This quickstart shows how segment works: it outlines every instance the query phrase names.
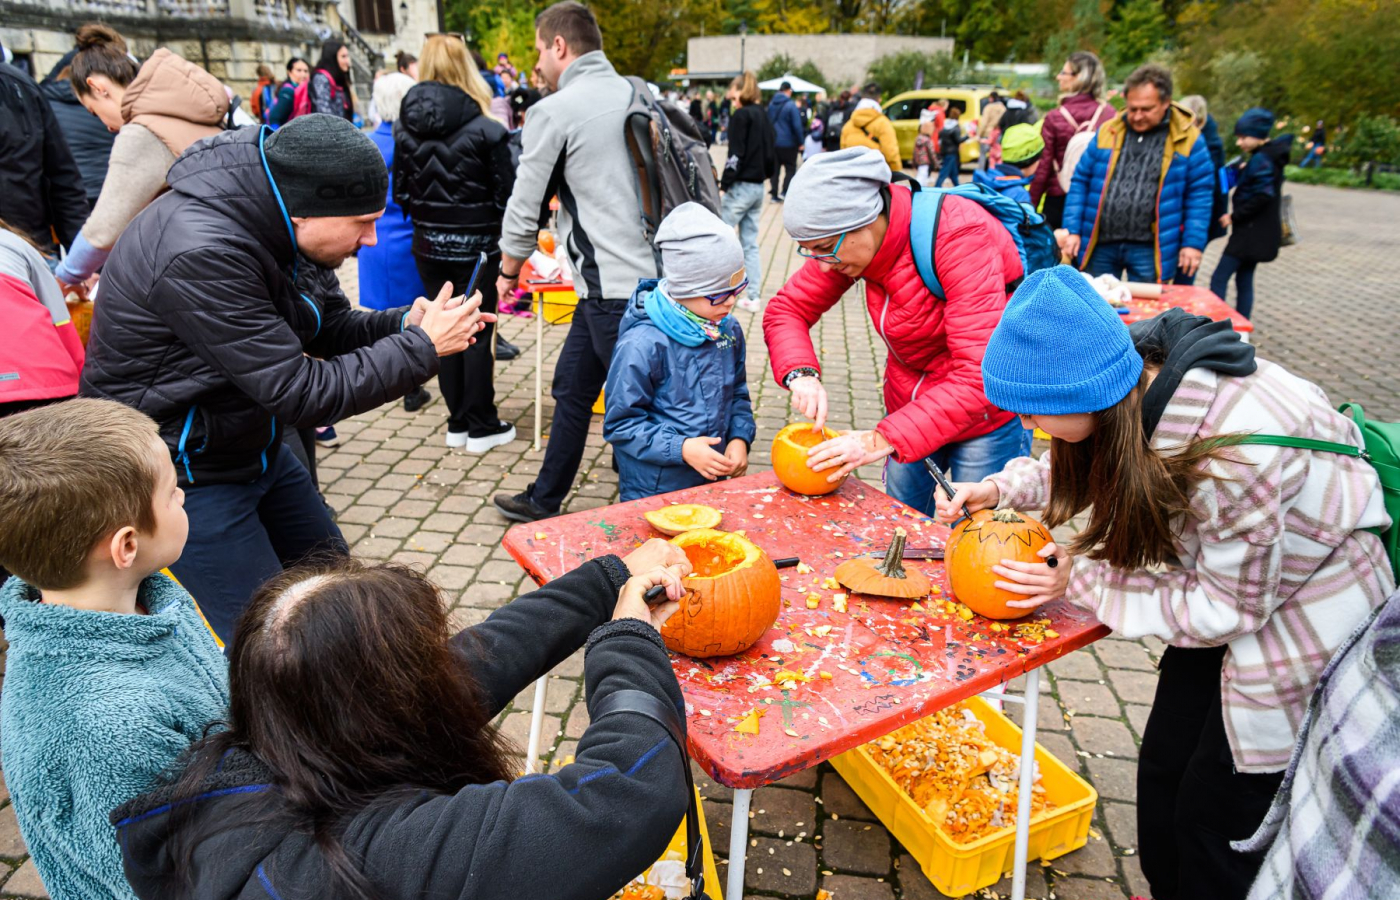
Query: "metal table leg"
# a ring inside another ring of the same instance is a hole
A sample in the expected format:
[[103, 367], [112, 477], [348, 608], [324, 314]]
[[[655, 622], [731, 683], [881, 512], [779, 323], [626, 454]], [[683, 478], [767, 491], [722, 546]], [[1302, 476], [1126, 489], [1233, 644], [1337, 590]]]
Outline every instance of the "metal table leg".
[[526, 774], [534, 773], [538, 764], [539, 751], [545, 706], [547, 682], [547, 674], [537, 680], [535, 687], [531, 722], [528, 739], [525, 769]]
[[1029, 831], [1037, 726], [1038, 700], [1040, 674], [1038, 667], [1027, 672], [1024, 699], [1025, 708], [1023, 722], [1013, 876], [1011, 900], [1025, 900]]
[[729, 867], [725, 897], [731, 900], [742, 900], [749, 829], [749, 814], [753, 790], [749, 789], [734, 790], [729, 856]]

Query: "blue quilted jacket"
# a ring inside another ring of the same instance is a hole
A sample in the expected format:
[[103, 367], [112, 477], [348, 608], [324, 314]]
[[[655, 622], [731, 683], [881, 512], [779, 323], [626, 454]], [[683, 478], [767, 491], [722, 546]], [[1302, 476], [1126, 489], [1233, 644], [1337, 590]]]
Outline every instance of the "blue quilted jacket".
[[[1176, 274], [1178, 254], [1182, 247], [1205, 249], [1214, 199], [1214, 169], [1206, 142], [1192, 122], [1191, 114], [1174, 104], [1171, 108], [1164, 169], [1159, 189], [1156, 231], [1157, 271], [1159, 281], [1171, 281]], [[1066, 198], [1063, 225], [1070, 234], [1082, 237], [1079, 263], [1081, 269], [1094, 250], [1098, 235], [1098, 219], [1106, 184], [1114, 172], [1128, 128], [1125, 118], [1119, 116], [1099, 129], [1096, 140], [1087, 147], [1075, 168], [1073, 180]]]

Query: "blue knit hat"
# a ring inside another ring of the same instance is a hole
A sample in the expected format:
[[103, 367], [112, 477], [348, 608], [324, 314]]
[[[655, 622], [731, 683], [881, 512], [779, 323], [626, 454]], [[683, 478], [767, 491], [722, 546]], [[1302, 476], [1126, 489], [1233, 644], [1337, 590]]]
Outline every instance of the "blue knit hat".
[[1268, 138], [1275, 121], [1273, 114], [1267, 109], [1260, 107], [1254, 107], [1245, 111], [1235, 123], [1234, 129], [1235, 135], [1263, 139]]
[[1062, 265], [1033, 272], [1014, 293], [987, 345], [982, 367], [985, 394], [997, 407], [1014, 413], [1050, 415], [1096, 412], [1115, 405], [1137, 385], [1144, 363], [1118, 313], [1095, 291], [1075, 268]]

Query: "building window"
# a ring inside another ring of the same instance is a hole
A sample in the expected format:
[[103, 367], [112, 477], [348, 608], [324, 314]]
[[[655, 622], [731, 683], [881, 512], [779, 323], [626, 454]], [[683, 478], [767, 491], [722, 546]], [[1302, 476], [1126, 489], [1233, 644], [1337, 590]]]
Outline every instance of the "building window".
[[396, 31], [393, 0], [356, 0], [356, 16], [358, 31], [370, 33], [391, 34]]

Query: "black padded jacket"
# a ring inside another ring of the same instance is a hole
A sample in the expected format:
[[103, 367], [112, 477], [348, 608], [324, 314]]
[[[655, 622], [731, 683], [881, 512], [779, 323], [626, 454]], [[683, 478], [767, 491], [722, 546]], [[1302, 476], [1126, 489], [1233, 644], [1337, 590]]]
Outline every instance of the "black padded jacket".
[[443, 261], [462, 261], [474, 258], [478, 252], [496, 253], [506, 205], [514, 186], [515, 171], [506, 127], [483, 113], [478, 104], [460, 88], [427, 80], [412, 87], [405, 96], [394, 128], [395, 148], [393, 186], [395, 199], [414, 223], [413, 253], [418, 257]]
[[298, 254], [291, 222], [284, 216], [261, 151], [260, 137], [270, 129], [251, 127], [212, 136], [191, 146], [168, 171], [169, 191], [150, 204], [127, 227], [105, 266], [79, 393], [116, 400], [151, 415], [172, 453], [182, 486], [250, 482], [266, 471], [285, 429], [327, 425], [398, 399], [439, 371], [436, 351], [428, 335], [416, 326], [401, 327], [405, 309], [370, 312], [352, 309], [333, 272]]
[[[582, 733], [572, 763], [547, 774], [526, 775], [513, 781], [465, 786], [455, 793], [403, 792], [365, 808], [343, 823], [343, 847], [383, 900], [592, 900], [611, 896], [661, 855], [686, 811], [685, 762], [664, 725], [646, 716], [628, 713], [595, 718]], [[191, 896], [207, 900], [308, 900], [338, 896], [313, 837], [285, 822], [285, 804], [266, 765], [247, 752], [230, 752], [196, 795], [179, 797], [169, 785], [136, 798], [111, 814], [132, 890], [141, 900], [174, 897], [182, 842], [194, 843]], [[482, 692], [488, 715], [497, 716], [518, 693], [585, 644], [585, 700], [591, 717], [618, 691], [639, 691], [651, 696], [683, 728], [681, 692], [659, 633], [648, 624], [632, 619], [609, 621], [628, 570], [618, 557], [593, 560], [497, 610], [484, 622], [460, 633], [452, 642]], [[183, 824], [170, 812], [178, 804], [189, 816]]]
[[69, 246], [79, 233], [88, 216], [89, 206], [81, 175], [49, 104], [42, 96], [38, 86], [27, 74], [12, 66], [0, 62], [0, 218], [28, 235], [46, 249], [53, 244], [52, 229], [63, 246]]
[[89, 204], [95, 205], [100, 194], [108, 171], [108, 163], [115, 136], [102, 122], [82, 107], [67, 78], [59, 79], [52, 73], [40, 85], [40, 90], [48, 103], [79, 170]]

